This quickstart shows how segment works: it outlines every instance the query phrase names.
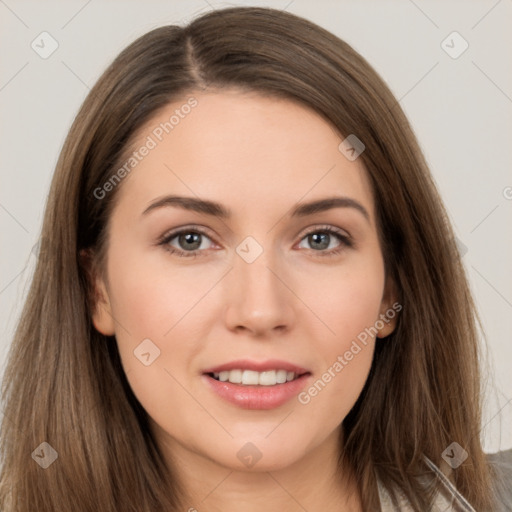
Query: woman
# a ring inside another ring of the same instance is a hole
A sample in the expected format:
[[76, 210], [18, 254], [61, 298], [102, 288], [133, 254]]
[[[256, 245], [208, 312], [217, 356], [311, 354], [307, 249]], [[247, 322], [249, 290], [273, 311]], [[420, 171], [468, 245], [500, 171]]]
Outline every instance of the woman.
[[38, 265], [2, 383], [6, 417], [2, 426], [1, 510], [11, 511], [328, 510], [498, 510], [506, 498], [498, 494], [499, 473], [488, 462], [480, 444], [480, 383], [475, 312], [450, 224], [411, 129], [395, 98], [365, 60], [344, 42], [310, 22], [281, 11], [259, 8], [235, 8], [208, 13], [184, 27], [166, 26], [144, 35], [121, 53], [90, 92], [71, 129], [58, 162], [45, 215]]

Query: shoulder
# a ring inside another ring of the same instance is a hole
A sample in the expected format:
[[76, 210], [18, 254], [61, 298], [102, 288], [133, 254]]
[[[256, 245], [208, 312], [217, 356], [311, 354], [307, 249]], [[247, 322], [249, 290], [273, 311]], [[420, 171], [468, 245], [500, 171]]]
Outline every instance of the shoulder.
[[511, 449], [495, 453], [487, 454], [487, 458], [489, 465], [494, 469], [494, 491], [500, 508], [496, 512], [512, 512], [512, 449]]
[[494, 453], [490, 453], [486, 454], [487, 459], [490, 465], [495, 466], [499, 468], [504, 471], [510, 475], [512, 472], [512, 448], [507, 450]]
[[[512, 512], [512, 449], [507, 450], [491, 454], [486, 454], [488, 464], [492, 467], [494, 475], [493, 486], [498, 508], [492, 512]], [[442, 473], [440, 469], [432, 463], [429, 459], [425, 457], [425, 461], [432, 471], [440, 480], [444, 488], [444, 492], [438, 494], [434, 504], [433, 510], [438, 511], [451, 511], [456, 510], [475, 511], [471, 506]], [[387, 491], [378, 480], [378, 488], [382, 512], [395, 511], [397, 510], [392, 504], [391, 498]], [[399, 504], [398, 510], [403, 511], [407, 511], [411, 510], [410, 505], [403, 494], [398, 489], [396, 493]]]

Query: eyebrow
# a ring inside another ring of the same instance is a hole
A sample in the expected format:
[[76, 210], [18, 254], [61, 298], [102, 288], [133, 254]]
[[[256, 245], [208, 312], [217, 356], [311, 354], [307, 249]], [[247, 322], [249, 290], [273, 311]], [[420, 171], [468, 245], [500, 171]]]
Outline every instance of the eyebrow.
[[[170, 195], [159, 199], [150, 204], [143, 212], [142, 215], [146, 215], [156, 209], [164, 207], [176, 207], [224, 219], [228, 219], [232, 217], [232, 212], [220, 203], [214, 201], [190, 197]], [[368, 212], [362, 204], [352, 198], [336, 196], [299, 204], [295, 205], [291, 212], [291, 217], [303, 217], [335, 208], [350, 208], [354, 209], [362, 214], [369, 223], [370, 217]]]

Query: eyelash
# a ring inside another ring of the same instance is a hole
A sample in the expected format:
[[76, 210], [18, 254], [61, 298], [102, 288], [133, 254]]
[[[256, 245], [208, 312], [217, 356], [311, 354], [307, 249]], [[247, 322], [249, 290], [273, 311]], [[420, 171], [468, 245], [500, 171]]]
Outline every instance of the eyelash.
[[[200, 226], [189, 226], [189, 227], [163, 235], [157, 244], [170, 253], [179, 257], [197, 257], [206, 250], [182, 251], [169, 245], [170, 241], [182, 234], [196, 233], [211, 239], [211, 238]], [[321, 233], [333, 235], [337, 238], [340, 243], [338, 248], [327, 251], [322, 250], [320, 251], [311, 250], [321, 257], [328, 257], [335, 256], [345, 249], [354, 247], [352, 239], [341, 231], [330, 226], [320, 226], [310, 230], [304, 234], [300, 240], [301, 241], [308, 236], [315, 233]]]

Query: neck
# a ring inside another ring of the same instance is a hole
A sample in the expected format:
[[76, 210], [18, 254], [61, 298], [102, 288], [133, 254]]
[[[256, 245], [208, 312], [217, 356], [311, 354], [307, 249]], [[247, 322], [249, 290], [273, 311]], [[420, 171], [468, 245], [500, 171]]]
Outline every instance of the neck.
[[321, 510], [325, 512], [362, 512], [361, 501], [357, 487], [351, 479], [349, 468], [339, 468], [338, 457], [342, 443], [338, 429], [318, 446], [313, 448], [299, 460], [285, 468], [269, 471], [246, 470], [240, 471], [220, 465], [214, 461], [191, 451], [170, 439], [166, 439], [164, 449], [172, 457], [173, 465], [177, 470], [184, 497], [182, 510], [202, 512], [254, 512], [264, 510], [285, 510], [290, 511]]

